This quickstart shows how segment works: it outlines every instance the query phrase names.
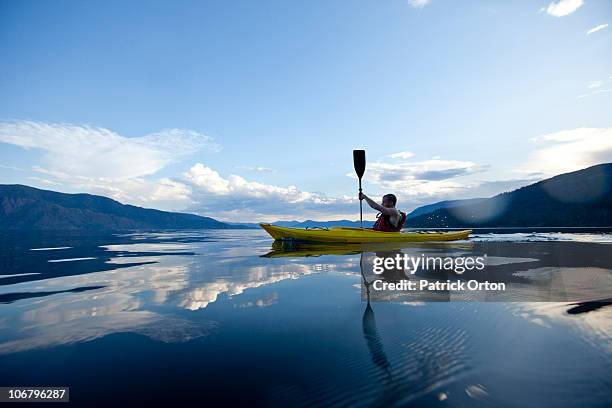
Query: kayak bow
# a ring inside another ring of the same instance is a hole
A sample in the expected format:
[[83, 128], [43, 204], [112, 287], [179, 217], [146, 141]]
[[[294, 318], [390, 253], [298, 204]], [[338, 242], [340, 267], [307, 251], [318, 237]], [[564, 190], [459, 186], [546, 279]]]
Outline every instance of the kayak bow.
[[451, 241], [467, 239], [471, 233], [471, 230], [453, 231], [430, 231], [408, 232], [404, 233], [400, 232], [385, 232], [368, 229], [345, 227], [340, 227], [307, 229], [283, 227], [263, 223], [259, 225], [265, 230], [276, 240], [291, 240], [313, 242], [350, 243], [393, 242], [421, 242], [444, 241]]

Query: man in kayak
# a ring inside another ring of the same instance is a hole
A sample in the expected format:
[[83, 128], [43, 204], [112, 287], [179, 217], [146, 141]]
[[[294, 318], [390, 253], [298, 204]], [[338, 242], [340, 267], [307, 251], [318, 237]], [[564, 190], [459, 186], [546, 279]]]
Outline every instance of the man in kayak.
[[377, 220], [372, 228], [377, 231], [394, 232], [399, 232], [402, 228], [406, 220], [407, 214], [395, 208], [397, 200], [396, 196], [393, 194], [387, 194], [382, 197], [382, 206], [364, 194], [360, 192], [359, 199], [361, 200], [365, 200], [370, 207], [378, 211]]

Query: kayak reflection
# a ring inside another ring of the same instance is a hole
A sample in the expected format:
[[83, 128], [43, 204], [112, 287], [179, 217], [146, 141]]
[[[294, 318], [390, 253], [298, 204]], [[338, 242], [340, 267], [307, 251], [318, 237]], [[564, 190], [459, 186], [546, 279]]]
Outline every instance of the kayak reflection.
[[272, 243], [271, 251], [261, 256], [267, 258], [290, 257], [311, 257], [327, 255], [354, 255], [366, 252], [379, 253], [396, 252], [404, 249], [410, 252], [410, 249], [423, 251], [450, 250], [469, 250], [473, 248], [473, 243], [469, 242], [455, 243], [442, 242], [416, 243], [312, 243], [287, 240], [277, 240]]
[[361, 244], [328, 244], [306, 243], [298, 243], [289, 241], [275, 240], [272, 245], [272, 250], [266, 254], [260, 256], [267, 258], [294, 257], [313, 257], [325, 255], [353, 255], [361, 253], [363, 250]]

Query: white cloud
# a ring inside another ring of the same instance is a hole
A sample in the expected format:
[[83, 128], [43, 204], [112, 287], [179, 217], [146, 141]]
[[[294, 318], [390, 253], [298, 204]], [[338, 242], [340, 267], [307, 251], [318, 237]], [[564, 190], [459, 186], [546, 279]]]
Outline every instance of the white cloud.
[[4, 165], [0, 164], [0, 168], [1, 168], [14, 171], [24, 171], [24, 169], [19, 167], [11, 166]]
[[276, 170], [271, 168], [260, 166], [239, 166], [236, 168], [254, 172], [267, 173], [272, 173], [276, 172]]
[[68, 124], [51, 124], [28, 121], [0, 122], [0, 142], [41, 151], [43, 155], [41, 164], [31, 168], [35, 172], [46, 177], [33, 179], [45, 185], [63, 185], [70, 191], [83, 191], [108, 196], [125, 203], [169, 209], [178, 209], [191, 203], [187, 186], [167, 178], [151, 178], [157, 173], [171, 163], [202, 150], [218, 151], [219, 147], [210, 137], [190, 130], [170, 129], [140, 137], [127, 138], [105, 128]]
[[408, 2], [412, 7], [417, 8], [422, 8], [429, 4], [432, 1], [430, 0], [408, 0]]
[[395, 159], [406, 159], [410, 158], [414, 156], [414, 153], [413, 153], [409, 151], [401, 151], [403, 152], [394, 153], [389, 155], [388, 157]]
[[[399, 200], [403, 206], [413, 206], [453, 197], [458, 198], [465, 195], [482, 183], [467, 180], [461, 177], [471, 175], [481, 171], [485, 168], [469, 161], [432, 159], [424, 161], [417, 161], [401, 160], [393, 162], [376, 162], [368, 164], [364, 180], [367, 186], [374, 186], [379, 193], [387, 193], [392, 192], [397, 195]], [[346, 173], [348, 177], [355, 178], [354, 173]]]
[[38, 177], [34, 176], [30, 176], [32, 177], [28, 177], [28, 179], [33, 180], [42, 184], [52, 186], [60, 186], [63, 184], [61, 183], [43, 178]]
[[322, 193], [301, 191], [295, 186], [284, 187], [247, 180], [239, 175], [222, 176], [216, 171], [201, 163], [196, 163], [179, 179], [191, 188], [192, 210], [200, 213], [221, 214], [221, 218], [246, 221], [265, 220], [272, 220], [297, 214], [301, 220], [310, 216], [319, 217], [331, 214], [347, 214], [354, 213], [357, 201], [356, 197], [328, 197]]
[[229, 181], [221, 177], [219, 173], [200, 163], [198, 163], [191, 168], [187, 173], [183, 173], [185, 178], [208, 193], [224, 195], [229, 193], [230, 191]]
[[608, 24], [601, 24], [594, 27], [587, 31], [587, 35], [589, 35], [596, 32], [604, 29], [608, 27]]
[[475, 163], [467, 161], [433, 159], [419, 162], [404, 161], [391, 163], [380, 162], [376, 162], [369, 164], [366, 174], [368, 180], [379, 184], [422, 182], [425, 181], [438, 181], [451, 179], [455, 177], [472, 173], [480, 168]]
[[595, 90], [591, 93], [594, 94], [608, 93], [612, 92], [612, 89], [596, 89], [598, 90]]
[[203, 149], [218, 150], [219, 148], [210, 137], [190, 130], [170, 129], [140, 137], [127, 138], [105, 128], [68, 124], [52, 124], [28, 121], [12, 121], [8, 122], [0, 122], [0, 142], [8, 143], [26, 148], [41, 149], [44, 153], [45, 169], [56, 174], [75, 175], [82, 177], [116, 179], [126, 179], [146, 176], [154, 174], [175, 160]]
[[326, 199], [318, 196], [312, 193], [300, 191], [295, 186], [281, 187], [247, 180], [240, 176], [236, 175], [231, 175], [227, 178], [223, 178], [218, 172], [208, 167], [201, 163], [197, 163], [186, 172], [183, 175], [185, 179], [198, 189], [199, 193], [224, 196], [228, 195], [255, 198], [267, 198], [272, 197], [280, 199], [288, 203], [297, 203], [311, 200], [323, 203]]
[[557, 2], [551, 2], [545, 10], [550, 15], [557, 17], [561, 17], [566, 16], [574, 12], [584, 4], [583, 0], [560, 0]]
[[591, 81], [587, 86], [587, 88], [592, 89], [594, 89], [599, 87], [604, 83], [601, 81]]
[[527, 163], [523, 166], [522, 170], [529, 173], [541, 173], [546, 176], [550, 176], [581, 169], [600, 163], [612, 162], [612, 128], [577, 128], [548, 134], [530, 139], [539, 146], [531, 155]]
[[162, 178], [155, 183], [151, 196], [151, 200], [157, 203], [174, 203], [179, 202], [187, 204], [192, 204], [191, 195], [191, 189], [183, 183], [179, 181], [166, 178]]
[[596, 81], [592, 81], [587, 84], [586, 86], [588, 90], [587, 93], [578, 95], [576, 99], [580, 99], [588, 97], [588, 96], [612, 92], [612, 90], [610, 89], [600, 89], [604, 83], [603, 81], [597, 80]]

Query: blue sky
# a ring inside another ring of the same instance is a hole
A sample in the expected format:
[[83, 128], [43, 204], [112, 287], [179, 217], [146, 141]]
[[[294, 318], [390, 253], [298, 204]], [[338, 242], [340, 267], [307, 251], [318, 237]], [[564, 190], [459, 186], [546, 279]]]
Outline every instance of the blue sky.
[[356, 179], [352, 178], [352, 148], [366, 148], [369, 163], [364, 182], [365, 192], [373, 196], [395, 191], [404, 210], [444, 199], [488, 196], [556, 174], [612, 160], [612, 27], [612, 3], [606, 0], [490, 1], [384, 1], [80, 2], [0, 1], [0, 183], [19, 183], [66, 192], [90, 192], [149, 207], [196, 212], [225, 220], [328, 219], [357, 216]]

